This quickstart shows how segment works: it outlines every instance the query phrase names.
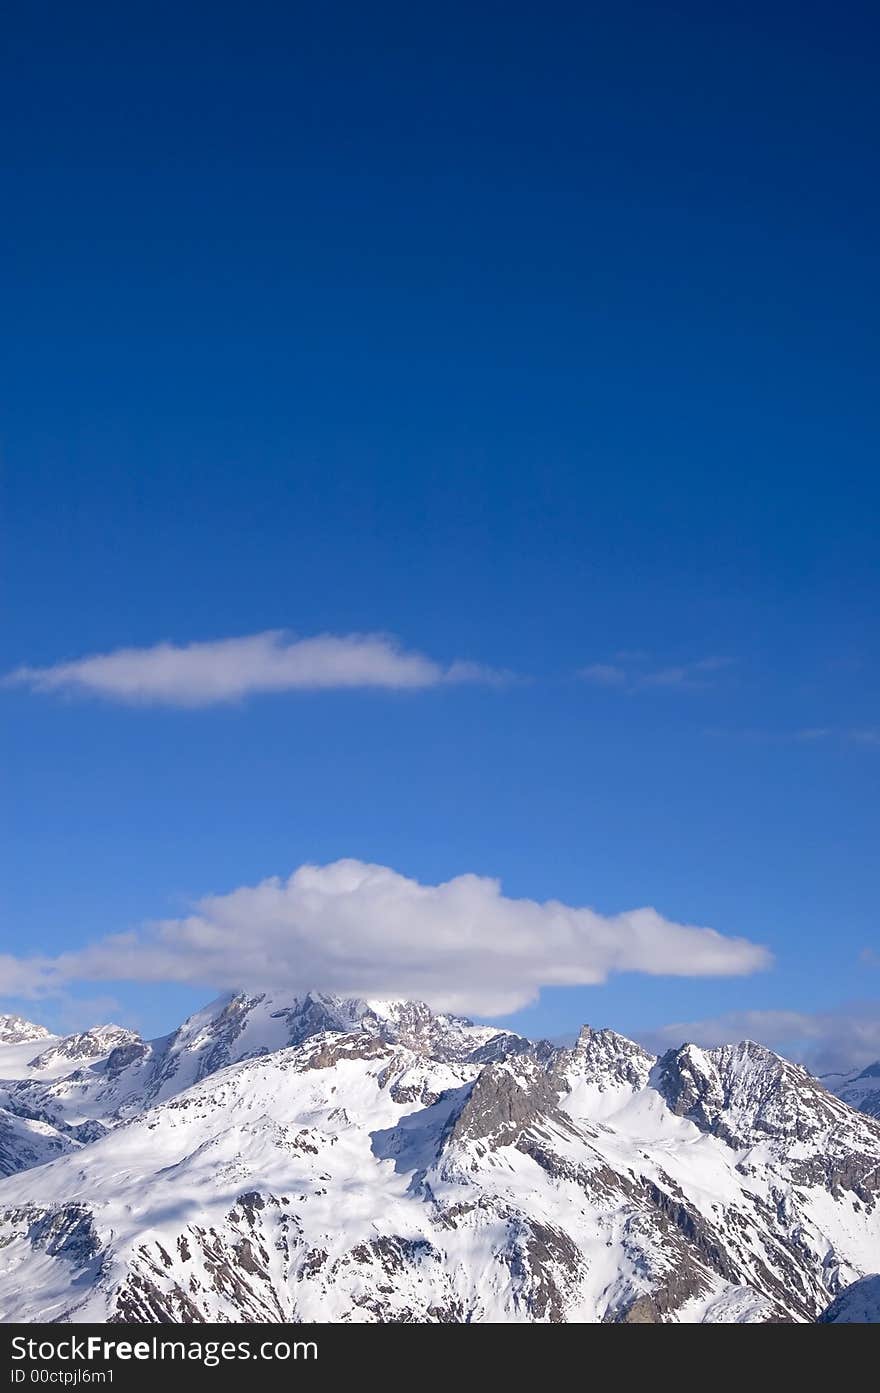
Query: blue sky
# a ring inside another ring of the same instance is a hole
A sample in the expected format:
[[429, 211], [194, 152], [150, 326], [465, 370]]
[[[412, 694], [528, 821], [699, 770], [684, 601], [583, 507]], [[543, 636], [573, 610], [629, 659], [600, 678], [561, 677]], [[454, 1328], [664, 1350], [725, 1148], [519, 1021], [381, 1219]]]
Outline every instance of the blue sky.
[[[880, 1054], [878, 905], [877, 346], [876, 16], [859, 6], [747, 6], [723, 17], [701, 6], [449, 7], [440, 17], [397, 6], [299, 8], [255, 3], [246, 7], [26, 7], [13, 17], [3, 76], [4, 125], [2, 670], [48, 669], [95, 654], [282, 631], [299, 637], [385, 633], [444, 670], [457, 659], [514, 675], [513, 680], [249, 693], [229, 704], [129, 704], [92, 690], [45, 692], [22, 680], [0, 690], [6, 787], [1, 993], [21, 960], [55, 956], [158, 919], [179, 919], [200, 899], [344, 857], [381, 865], [428, 886], [468, 873], [499, 878], [505, 895], [619, 913], [650, 904], [666, 919], [769, 946], [773, 967], [724, 977], [612, 973], [603, 985], [551, 987], [509, 1020], [527, 1032], [564, 1034], [585, 1019], [635, 1033], [689, 1022], [718, 1037], [751, 1012], [750, 1033], [809, 1039], [825, 1056]], [[157, 1033], [211, 993], [197, 983], [74, 979], [47, 1000], [1, 999], [56, 1026], [111, 1013]]]

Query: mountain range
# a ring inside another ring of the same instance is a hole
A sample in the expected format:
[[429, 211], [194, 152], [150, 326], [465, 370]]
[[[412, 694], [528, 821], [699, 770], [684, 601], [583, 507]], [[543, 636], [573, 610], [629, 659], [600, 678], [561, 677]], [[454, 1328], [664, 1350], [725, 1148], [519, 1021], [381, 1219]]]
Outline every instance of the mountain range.
[[880, 1066], [824, 1080], [752, 1041], [707, 1050], [688, 1043], [659, 1057], [611, 1030], [585, 1027], [570, 1047], [539, 1042], [404, 1001], [365, 1001], [314, 992], [292, 1000], [266, 992], [225, 995], [157, 1041], [110, 1024], [61, 1038], [17, 1016], [0, 1016], [0, 1317], [3, 1321], [672, 1322], [825, 1322], [880, 1320]]

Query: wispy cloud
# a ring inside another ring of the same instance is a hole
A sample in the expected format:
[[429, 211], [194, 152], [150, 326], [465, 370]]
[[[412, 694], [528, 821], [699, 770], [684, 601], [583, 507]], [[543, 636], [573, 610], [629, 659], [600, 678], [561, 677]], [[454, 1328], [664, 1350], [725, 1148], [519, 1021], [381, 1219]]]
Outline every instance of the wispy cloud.
[[509, 1013], [533, 1001], [542, 987], [601, 984], [611, 973], [630, 972], [688, 977], [741, 976], [769, 966], [769, 950], [748, 940], [669, 920], [647, 907], [605, 917], [589, 908], [505, 897], [497, 880], [468, 873], [437, 885], [422, 884], [385, 867], [349, 859], [322, 866], [303, 865], [286, 880], [276, 877], [197, 901], [190, 915], [149, 925], [54, 957], [0, 958], [0, 995], [37, 998], [65, 992], [72, 982], [140, 981], [189, 983], [216, 989], [273, 985], [296, 991], [317, 988], [364, 996], [404, 996], [425, 999], [435, 1007], [490, 1016]]
[[709, 656], [683, 664], [655, 666], [650, 664], [648, 655], [640, 651], [624, 651], [614, 655], [613, 662], [596, 662], [581, 668], [578, 675], [591, 685], [634, 692], [651, 688], [690, 691], [703, 689], [711, 685], [720, 671], [732, 665], [733, 659], [721, 656]]
[[465, 683], [500, 684], [511, 676], [477, 663], [458, 660], [445, 665], [416, 651], [406, 650], [393, 638], [383, 634], [321, 635], [300, 639], [278, 629], [253, 635], [180, 645], [164, 643], [142, 648], [123, 648], [45, 667], [22, 666], [5, 677], [5, 685], [22, 685], [42, 693], [77, 693], [94, 695], [125, 704], [199, 707], [234, 702], [256, 693], [364, 688], [415, 690]]
[[638, 685], [646, 687], [662, 687], [684, 689], [697, 689], [707, 687], [714, 679], [714, 675], [732, 664], [732, 659], [719, 656], [712, 656], [683, 665], [666, 667], [635, 675], [634, 682]]
[[862, 1068], [880, 1058], [880, 1002], [868, 1002], [812, 1013], [781, 1009], [732, 1011], [718, 1016], [670, 1024], [641, 1034], [642, 1042], [658, 1052], [688, 1042], [710, 1047], [750, 1038], [804, 1062], [816, 1073], [844, 1072], [856, 1068]]
[[790, 738], [800, 742], [810, 743], [822, 741], [836, 741], [841, 743], [872, 748], [880, 748], [880, 728], [866, 727], [843, 728], [839, 727], [807, 727], [791, 732]]
[[873, 748], [880, 748], [880, 727], [856, 728], [848, 732], [848, 737], [851, 742]]
[[760, 744], [782, 744], [855, 746], [870, 750], [880, 750], [880, 728], [866, 727], [853, 728], [829, 726], [807, 726], [798, 728], [777, 730], [750, 727], [735, 729], [713, 728], [706, 731], [706, 735]]
[[608, 687], [625, 687], [628, 682], [626, 670], [617, 664], [601, 663], [596, 663], [580, 669], [578, 676], [593, 685]]

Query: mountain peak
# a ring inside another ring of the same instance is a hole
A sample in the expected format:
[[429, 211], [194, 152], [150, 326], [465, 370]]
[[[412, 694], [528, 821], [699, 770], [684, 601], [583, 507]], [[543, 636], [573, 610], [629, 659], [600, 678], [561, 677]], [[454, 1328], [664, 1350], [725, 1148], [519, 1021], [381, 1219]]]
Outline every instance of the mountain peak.
[[0, 1044], [17, 1044], [51, 1038], [51, 1032], [42, 1025], [32, 1022], [16, 1014], [0, 1014]]
[[596, 1029], [586, 1024], [581, 1027], [573, 1049], [564, 1053], [572, 1071], [588, 1083], [595, 1084], [602, 1090], [622, 1084], [638, 1087], [644, 1086], [656, 1058], [633, 1041], [607, 1027]]
[[803, 1067], [787, 1060], [757, 1042], [746, 1040], [708, 1050], [689, 1043], [667, 1052], [657, 1063], [651, 1079], [673, 1112], [737, 1148], [769, 1140], [815, 1142], [846, 1119], [839, 1100]]

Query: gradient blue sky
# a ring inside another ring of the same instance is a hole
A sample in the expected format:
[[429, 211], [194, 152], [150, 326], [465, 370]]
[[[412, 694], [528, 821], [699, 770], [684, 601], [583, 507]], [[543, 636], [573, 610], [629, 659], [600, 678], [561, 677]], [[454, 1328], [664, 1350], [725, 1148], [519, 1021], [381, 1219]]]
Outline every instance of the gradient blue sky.
[[[0, 691], [6, 788], [2, 951], [53, 954], [152, 918], [183, 913], [188, 900], [347, 855], [381, 863], [427, 883], [472, 871], [501, 878], [506, 893], [618, 911], [653, 904], [663, 915], [769, 944], [776, 966], [755, 976], [715, 979], [615, 976], [603, 987], [550, 990], [511, 1024], [555, 1036], [587, 1019], [632, 1032], [752, 1010], [880, 1024], [878, 905], [878, 237], [876, 11], [867, 6], [565, 6], [61, 6], [15, 6], [3, 57], [2, 670], [118, 649], [287, 629], [303, 635], [383, 630], [440, 662], [469, 658], [528, 678], [497, 688], [286, 693], [203, 710], [143, 709], [13, 687]], [[210, 993], [193, 988], [83, 982], [71, 1002], [3, 1002], [59, 1026], [97, 1012], [160, 1032]], [[723, 657], [695, 681], [638, 677]], [[597, 663], [626, 669], [627, 681], [603, 684], [578, 674]]]

